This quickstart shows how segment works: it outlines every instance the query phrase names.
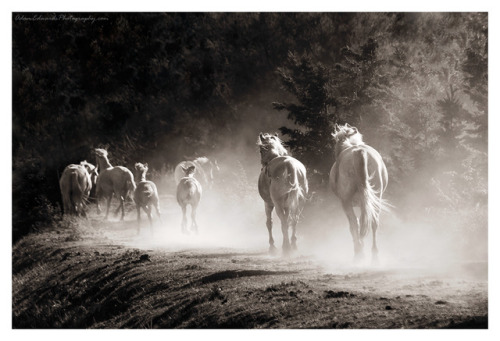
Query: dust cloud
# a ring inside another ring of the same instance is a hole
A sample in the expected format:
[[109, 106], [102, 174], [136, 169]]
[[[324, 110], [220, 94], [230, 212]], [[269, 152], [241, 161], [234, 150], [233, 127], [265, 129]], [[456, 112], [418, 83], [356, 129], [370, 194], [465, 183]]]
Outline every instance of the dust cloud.
[[[266, 255], [269, 247], [264, 204], [258, 193], [257, 180], [261, 169], [259, 152], [256, 143], [259, 132], [277, 132], [279, 127], [284, 125], [291, 126], [285, 114], [276, 113], [272, 108], [259, 105], [239, 108], [254, 120], [245, 120], [237, 130], [230, 132], [231, 138], [226, 138], [220, 149], [206, 157], [218, 162], [221, 171], [214, 173], [214, 188], [204, 188], [197, 216], [199, 233], [187, 235], [181, 233], [182, 212], [175, 199], [176, 185], [171, 168], [152, 177], [159, 188], [162, 222], [154, 214], [154, 235], [150, 230], [146, 215], [142, 213], [141, 232], [137, 234], [136, 212], [134, 205], [129, 203], [125, 224], [110, 220], [113, 226], [106, 235], [109, 239], [143, 249], [159, 249], [169, 251], [196, 250], [215, 250], [225, 249]], [[487, 220], [482, 224], [485, 228], [464, 228], [459, 216], [454, 218], [445, 211], [430, 211], [425, 209], [426, 193], [414, 193], [410, 191], [406, 197], [396, 196], [393, 189], [402, 186], [412, 188], [412, 184], [398, 184], [392, 181], [389, 171], [389, 184], [386, 198], [393, 206], [390, 211], [382, 212], [377, 237], [379, 260], [377, 268], [392, 268], [407, 267], [440, 271], [454, 268], [456, 264], [480, 262], [485, 263], [488, 257], [487, 240]], [[327, 182], [310, 190], [315, 192], [311, 199], [307, 202], [297, 227], [298, 249], [292, 257], [310, 257], [318, 262], [328, 271], [351, 271], [354, 265], [354, 250], [348, 222], [339, 201], [329, 189]], [[359, 267], [371, 267], [372, 235], [370, 231], [364, 241], [365, 261], [355, 265]], [[273, 237], [280, 254], [282, 241], [281, 225], [277, 216], [273, 211]], [[468, 207], [464, 207], [464, 212], [474, 212], [474, 202]], [[188, 228], [191, 223], [191, 208], [188, 206]], [[365, 141], [376, 147], [382, 141]], [[265, 97], [262, 101], [268, 103]]]
[[[216, 173], [213, 188], [205, 188], [197, 214], [199, 233], [181, 234], [182, 212], [175, 198], [176, 185], [172, 172], [163, 175], [162, 182], [158, 181], [162, 216], [162, 222], [153, 214], [154, 225], [152, 233], [146, 216], [143, 212], [140, 234], [136, 232], [136, 210], [130, 203], [125, 225], [116, 222], [106, 237], [129, 246], [146, 250], [218, 252], [222, 250], [266, 255], [269, 246], [264, 203], [258, 194], [257, 181], [261, 166], [256, 142], [258, 130], [241, 133], [249, 139], [234, 146], [230, 146], [209, 157], [218, 161], [221, 170]], [[297, 228], [298, 249], [291, 257], [309, 257], [319, 263], [326, 272], [349, 272], [358, 269], [387, 269], [410, 268], [424, 271], [445, 272], [460, 268], [460, 263], [487, 262], [487, 237], [484, 232], [466, 233], [455, 227], [460, 223], [449, 218], [444, 226], [442, 217], [437, 219], [430, 212], [412, 213], [402, 212], [397, 202], [391, 202], [394, 206], [390, 211], [382, 213], [377, 238], [379, 253], [379, 263], [375, 266], [371, 264], [372, 233], [368, 234], [364, 242], [365, 261], [355, 265], [353, 245], [348, 223], [339, 201], [328, 189], [326, 182], [323, 188], [317, 189], [312, 198], [306, 205]], [[281, 258], [282, 239], [281, 225], [277, 215], [273, 211], [273, 236]], [[191, 208], [187, 207], [188, 228], [191, 224]]]

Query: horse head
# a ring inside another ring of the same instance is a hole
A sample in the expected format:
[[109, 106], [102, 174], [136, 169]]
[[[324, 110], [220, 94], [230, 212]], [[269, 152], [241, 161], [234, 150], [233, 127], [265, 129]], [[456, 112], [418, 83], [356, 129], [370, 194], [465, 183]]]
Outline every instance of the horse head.
[[270, 161], [276, 157], [288, 155], [288, 153], [282, 144], [282, 142], [279, 138], [277, 134], [272, 135], [268, 133], [260, 133], [259, 138], [257, 144], [260, 148], [261, 160], [262, 165], [267, 165]]
[[107, 150], [102, 148], [95, 148], [94, 152], [96, 156], [96, 163], [99, 168], [101, 172], [106, 169], [112, 167], [110, 163], [109, 164], [108, 154]]
[[80, 165], [84, 167], [89, 174], [91, 179], [91, 180], [93, 187], [96, 183], [96, 182], [98, 175], [98, 171], [97, 167], [89, 163], [85, 160], [80, 162]]
[[359, 132], [356, 127], [350, 126], [347, 122], [344, 126], [335, 124], [335, 132], [331, 134], [335, 141], [335, 155], [337, 155], [343, 150], [351, 146], [356, 145], [360, 145], [364, 144], [362, 136]]
[[107, 150], [100, 148], [96, 148], [95, 151], [96, 157], [101, 158], [107, 157], [108, 154]]
[[137, 162], [135, 165], [136, 170], [142, 173], [145, 171], [147, 172], [148, 168], [148, 164], [146, 163], [144, 164]]
[[196, 170], [196, 166], [193, 165], [188, 167], [181, 166], [182, 169], [185, 174], [186, 177], [193, 177], [194, 174]]
[[342, 143], [348, 140], [350, 144], [354, 145], [363, 143], [362, 139], [362, 135], [361, 135], [356, 127], [351, 126], [347, 123], [342, 126], [335, 123], [335, 131], [332, 135], [336, 143]]
[[138, 162], [135, 164], [135, 168], [138, 172], [139, 177], [140, 181], [144, 181], [146, 180], [146, 176], [148, 169], [148, 165], [147, 163], [143, 164]]

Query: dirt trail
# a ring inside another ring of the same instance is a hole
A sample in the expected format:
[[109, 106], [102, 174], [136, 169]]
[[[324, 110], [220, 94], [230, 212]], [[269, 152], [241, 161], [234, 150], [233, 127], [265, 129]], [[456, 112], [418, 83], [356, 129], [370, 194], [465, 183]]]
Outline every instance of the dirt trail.
[[267, 253], [267, 235], [263, 232], [242, 241], [237, 238], [238, 228], [228, 234], [227, 229], [205, 231], [199, 235], [185, 236], [180, 233], [179, 214], [173, 209], [164, 208], [163, 223], [156, 226], [152, 235], [146, 219], [139, 235], [136, 230], [135, 214], [129, 213], [125, 223], [94, 216], [84, 224], [79, 223], [70, 229], [57, 228], [28, 236], [15, 245], [13, 251], [13, 328], [486, 328], [488, 324], [487, 263], [460, 263], [438, 266], [383, 264], [375, 267], [370, 265], [352, 266], [352, 262], [339, 260], [335, 263], [305, 250], [300, 250], [290, 257], [272, 256]]

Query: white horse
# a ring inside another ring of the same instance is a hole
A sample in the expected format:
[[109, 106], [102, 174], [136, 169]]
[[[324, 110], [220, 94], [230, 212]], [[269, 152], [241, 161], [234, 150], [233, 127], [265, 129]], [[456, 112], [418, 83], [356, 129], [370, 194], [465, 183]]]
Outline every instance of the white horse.
[[[375, 263], [378, 257], [378, 251], [376, 239], [376, 234], [379, 223], [379, 213], [390, 205], [381, 198], [388, 184], [388, 176], [386, 167], [379, 153], [374, 149], [363, 142], [362, 136], [355, 127], [346, 124], [342, 126], [336, 125], [335, 131], [332, 135], [336, 141], [335, 148], [335, 162], [331, 169], [329, 179], [330, 188], [341, 200], [343, 209], [348, 219], [353, 240], [356, 260], [362, 258], [363, 248], [363, 239], [371, 228], [373, 235], [372, 258]], [[361, 213], [359, 222], [352, 207], [360, 207]]]
[[[272, 234], [272, 212], [275, 207], [276, 212], [281, 222], [281, 226], [283, 237], [283, 254], [288, 254], [291, 248], [296, 250], [296, 227], [306, 199], [308, 191], [308, 182], [306, 176], [306, 169], [302, 163], [288, 154], [277, 135], [264, 134], [260, 133], [258, 143], [260, 150], [262, 167], [258, 182], [258, 187], [259, 193], [265, 203], [265, 208], [267, 219], [266, 223], [269, 235], [270, 253], [275, 252], [274, 240]], [[291, 226], [292, 232], [291, 240], [288, 231]]]
[[86, 216], [85, 207], [92, 187], [95, 180], [95, 176], [97, 173], [96, 167], [85, 161], [82, 161], [80, 165], [74, 164], [68, 165], [64, 170], [59, 181], [63, 204], [63, 208], [64, 214], [70, 214]]
[[132, 172], [125, 167], [121, 166], [113, 167], [110, 163], [107, 156], [108, 154], [106, 150], [99, 148], [95, 149], [96, 159], [99, 169], [100, 174], [97, 178], [96, 191], [98, 215], [101, 211], [99, 202], [101, 198], [107, 198], [106, 220], [108, 217], [110, 205], [113, 194], [120, 200], [120, 204], [115, 213], [116, 216], [120, 209], [122, 210], [121, 220], [123, 220], [125, 215], [124, 206], [124, 200], [134, 192], [136, 187]]
[[140, 174], [139, 180], [137, 184], [137, 187], [134, 193], [134, 200], [136, 204], [138, 225], [137, 232], [140, 233], [140, 216], [141, 208], [145, 211], [148, 216], [152, 233], [153, 231], [153, 225], [151, 211], [152, 213], [152, 206], [154, 206], [156, 210], [158, 216], [161, 221], [161, 217], [159, 203], [159, 198], [156, 185], [153, 182], [146, 179], [146, 175], [148, 170], [148, 164], [136, 163], [135, 168]]
[[194, 177], [199, 181], [202, 186], [206, 188], [210, 188], [213, 186], [215, 174], [220, 170], [218, 165], [217, 160], [212, 161], [206, 157], [199, 157], [191, 161], [183, 161], [178, 164], [175, 168], [174, 172], [174, 176], [176, 184], [180, 183], [179, 182], [185, 175], [183, 168], [186, 168], [191, 166], [195, 166], [196, 170], [196, 174]]
[[181, 178], [178, 184], [177, 189], [177, 201], [181, 207], [183, 216], [182, 221], [181, 227], [183, 233], [188, 233], [187, 226], [187, 220], [186, 215], [187, 205], [191, 205], [191, 218], [192, 222], [191, 229], [196, 233], [198, 233], [198, 228], [196, 220], [196, 211], [201, 198], [202, 192], [202, 187], [198, 180], [193, 177], [197, 168], [193, 165], [188, 167], [182, 167], [185, 176]]

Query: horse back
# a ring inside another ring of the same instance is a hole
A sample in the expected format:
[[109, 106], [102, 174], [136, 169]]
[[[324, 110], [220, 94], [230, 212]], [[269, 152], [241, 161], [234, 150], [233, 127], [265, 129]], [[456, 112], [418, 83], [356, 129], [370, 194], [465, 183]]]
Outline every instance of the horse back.
[[202, 189], [201, 185], [198, 180], [192, 177], [183, 177], [179, 182], [177, 188], [177, 200], [179, 204], [196, 203], [200, 201], [202, 193]]
[[70, 192], [74, 194], [88, 195], [92, 187], [92, 184], [90, 176], [84, 166], [72, 164], [67, 166], [64, 171], [60, 179], [60, 184], [61, 190], [67, 193]]
[[134, 193], [134, 201], [137, 203], [142, 204], [146, 204], [153, 201], [158, 199], [157, 189], [155, 184], [151, 181], [142, 181], [137, 184], [137, 187]]
[[181, 161], [175, 168], [174, 173], [174, 177], [177, 184], [181, 181], [181, 179], [185, 177], [185, 174], [181, 167], [186, 167], [195, 166], [196, 170], [194, 176], [197, 180], [206, 185], [208, 182], [206, 175], [206, 172], [203, 166], [199, 163], [195, 161]]
[[356, 145], [345, 149], [339, 155], [330, 172], [329, 180], [331, 189], [342, 199], [352, 197], [366, 184], [361, 183], [363, 178], [362, 174], [365, 170], [360, 167], [365, 161], [361, 160], [363, 156], [362, 151], [366, 156], [366, 161], [367, 179], [372, 187], [380, 193], [384, 191], [387, 185], [388, 179], [387, 169], [379, 153], [373, 148], [367, 145]]
[[259, 177], [259, 192], [264, 201], [268, 202], [272, 202], [271, 196], [278, 197], [283, 196], [290, 192], [291, 186], [298, 186], [305, 196], [308, 191], [308, 184], [305, 166], [298, 160], [290, 156], [280, 156], [273, 159], [263, 168]]
[[120, 196], [125, 196], [128, 192], [132, 192], [136, 189], [136, 185], [133, 176], [132, 172], [127, 168], [122, 166], [118, 166], [106, 169], [100, 173], [97, 179], [97, 193], [101, 193], [107, 197], [108, 196], [112, 195], [113, 192]]

